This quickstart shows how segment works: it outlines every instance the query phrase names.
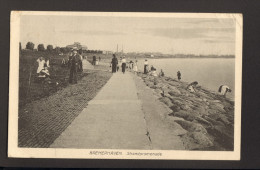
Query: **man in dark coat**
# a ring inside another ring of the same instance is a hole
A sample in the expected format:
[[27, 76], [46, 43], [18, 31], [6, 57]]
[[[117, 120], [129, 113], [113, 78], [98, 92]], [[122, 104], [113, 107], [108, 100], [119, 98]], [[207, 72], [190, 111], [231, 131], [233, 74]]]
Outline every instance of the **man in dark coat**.
[[78, 68], [80, 57], [77, 53], [77, 50], [75, 49], [73, 49], [73, 53], [71, 57], [70, 64], [70, 72], [69, 83], [77, 83], [77, 74]]
[[92, 65], [96, 65], [96, 56], [94, 54], [93, 58]]
[[111, 63], [112, 65], [112, 73], [115, 73], [117, 69], [118, 60], [117, 59], [114, 53], [113, 56]]

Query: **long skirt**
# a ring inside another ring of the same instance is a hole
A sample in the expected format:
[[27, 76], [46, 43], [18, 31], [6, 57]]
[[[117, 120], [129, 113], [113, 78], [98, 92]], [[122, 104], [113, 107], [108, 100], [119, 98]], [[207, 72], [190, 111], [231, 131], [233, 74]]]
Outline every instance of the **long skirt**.
[[112, 64], [112, 73], [115, 73], [117, 68], [117, 64]]
[[126, 63], [122, 63], [122, 72], [125, 73]]
[[77, 83], [77, 67], [71, 67], [70, 72], [69, 83]]
[[147, 74], [148, 72], [148, 65], [144, 65], [144, 74]]

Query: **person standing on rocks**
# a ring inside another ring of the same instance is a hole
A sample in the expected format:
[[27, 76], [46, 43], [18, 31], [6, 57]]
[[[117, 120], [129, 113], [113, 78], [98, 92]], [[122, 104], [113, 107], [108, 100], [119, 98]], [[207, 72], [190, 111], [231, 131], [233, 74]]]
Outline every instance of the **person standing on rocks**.
[[161, 71], [159, 75], [160, 77], [164, 77], [164, 73], [162, 69], [161, 70]]
[[77, 50], [75, 49], [73, 49], [73, 55], [71, 57], [70, 72], [69, 83], [75, 83], [76, 85], [77, 81], [77, 73], [79, 62], [79, 58], [80, 58], [78, 54], [77, 55]]
[[218, 93], [219, 91], [220, 95], [224, 95], [222, 96], [226, 97], [226, 93], [229, 92], [233, 91], [226, 85], [221, 85], [219, 88]]
[[181, 79], [181, 74], [179, 70], [177, 73], [178, 80], [180, 81]]
[[147, 74], [148, 72], [148, 64], [149, 66], [147, 59], [145, 59], [144, 66], [144, 74]]
[[196, 92], [196, 90], [195, 89], [198, 84], [198, 83], [199, 82], [195, 81], [191, 83], [187, 86], [187, 90], [191, 92]]
[[118, 61], [118, 60], [115, 55], [114, 53], [113, 56], [111, 63], [112, 65], [112, 73], [115, 73], [117, 69]]
[[122, 72], [125, 73], [126, 65], [126, 61], [125, 57], [123, 57], [122, 62]]

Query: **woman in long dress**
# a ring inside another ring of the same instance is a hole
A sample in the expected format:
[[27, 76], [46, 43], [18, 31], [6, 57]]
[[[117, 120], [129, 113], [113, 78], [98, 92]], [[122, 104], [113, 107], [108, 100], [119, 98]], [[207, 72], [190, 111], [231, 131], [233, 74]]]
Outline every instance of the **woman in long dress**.
[[145, 59], [144, 66], [144, 74], [147, 74], [148, 72], [148, 63], [147, 59]]
[[133, 70], [135, 73], [136, 74], [138, 70], [137, 63], [137, 59], [134, 63]]
[[126, 60], [125, 57], [123, 57], [122, 62], [122, 72], [125, 73], [126, 64]]
[[113, 56], [111, 63], [112, 65], [112, 73], [115, 73], [117, 69], [118, 60], [117, 59], [114, 53]]

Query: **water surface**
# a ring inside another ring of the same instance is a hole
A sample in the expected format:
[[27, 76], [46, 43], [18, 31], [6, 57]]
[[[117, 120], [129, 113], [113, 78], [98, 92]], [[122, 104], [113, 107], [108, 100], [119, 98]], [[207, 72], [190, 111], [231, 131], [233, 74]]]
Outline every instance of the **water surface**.
[[[148, 59], [149, 65], [153, 65], [157, 70], [158, 73], [162, 68], [165, 74], [165, 75], [170, 77], [177, 78], [177, 71], [181, 71], [181, 80], [187, 82], [198, 81], [200, 85], [206, 88], [217, 92], [220, 85], [228, 85], [232, 90], [232, 92], [227, 94], [227, 97], [234, 98], [235, 76], [235, 58], [230, 59], [220, 58], [205, 58], [201, 59], [195, 58], [197, 59], [185, 58], [186, 59], [178, 58], [173, 59]], [[144, 60], [138, 60], [138, 69], [143, 71], [143, 66]]]

